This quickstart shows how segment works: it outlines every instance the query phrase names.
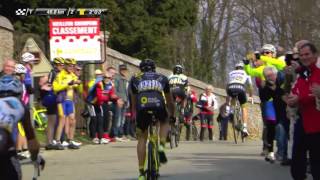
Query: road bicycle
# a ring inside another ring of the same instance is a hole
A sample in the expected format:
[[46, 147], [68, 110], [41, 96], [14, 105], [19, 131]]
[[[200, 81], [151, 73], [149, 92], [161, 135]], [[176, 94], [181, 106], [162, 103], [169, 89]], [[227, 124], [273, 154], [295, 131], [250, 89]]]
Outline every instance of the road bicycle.
[[197, 141], [199, 138], [199, 134], [198, 127], [197, 127], [195, 122], [198, 120], [199, 120], [199, 116], [197, 115], [196, 115], [191, 118], [190, 119], [190, 120], [186, 122], [188, 124], [186, 125], [190, 127], [188, 128], [187, 129], [186, 134], [187, 140], [190, 140], [190, 135], [193, 141]]
[[244, 142], [245, 142], [245, 136], [243, 132], [242, 133], [243, 127], [242, 121], [243, 123], [242, 115], [242, 111], [240, 103], [238, 100], [238, 97], [233, 97], [231, 101], [231, 108], [233, 111], [233, 115], [232, 126], [234, 139], [235, 145], [236, 143], [237, 145], [239, 136], [241, 137], [241, 141]]
[[48, 120], [46, 113], [48, 111], [44, 108], [37, 109], [34, 107], [32, 108], [33, 114], [33, 119], [35, 124], [35, 128], [38, 130], [42, 131], [46, 129]]
[[182, 102], [177, 102], [176, 100], [175, 105], [175, 117], [177, 117], [172, 120], [174, 121], [170, 121], [170, 129], [168, 134], [170, 141], [170, 148], [178, 147], [180, 139], [181, 127], [180, 123], [181, 121], [181, 117], [183, 121], [184, 116], [182, 112]]

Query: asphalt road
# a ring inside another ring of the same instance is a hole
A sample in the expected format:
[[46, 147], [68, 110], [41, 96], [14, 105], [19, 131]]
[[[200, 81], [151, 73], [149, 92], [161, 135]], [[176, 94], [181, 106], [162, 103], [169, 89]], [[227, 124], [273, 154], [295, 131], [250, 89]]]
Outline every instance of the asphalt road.
[[[279, 163], [271, 164], [267, 162], [259, 155], [261, 148], [260, 142], [248, 142], [236, 145], [230, 142], [182, 142], [178, 148], [166, 151], [170, 162], [160, 168], [161, 179], [166, 180], [183, 180], [187, 179], [194, 180], [226, 180], [287, 180], [291, 179], [288, 167], [282, 167]], [[129, 142], [125, 143], [114, 143], [106, 145], [89, 145], [83, 146], [80, 150], [46, 151], [42, 153], [47, 162], [46, 168], [39, 179], [48, 180], [107, 180], [111, 179], [120, 180], [130, 180], [137, 179], [138, 175], [136, 155], [136, 142]], [[29, 165], [23, 165], [23, 179], [27, 180], [32, 178], [33, 170], [33, 166]]]

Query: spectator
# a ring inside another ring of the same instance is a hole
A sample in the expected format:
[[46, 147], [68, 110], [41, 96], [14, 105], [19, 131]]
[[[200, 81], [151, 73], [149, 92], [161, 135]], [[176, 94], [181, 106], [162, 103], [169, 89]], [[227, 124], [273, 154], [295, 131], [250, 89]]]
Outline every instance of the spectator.
[[97, 131], [98, 137], [93, 138], [93, 143], [98, 144], [106, 144], [110, 142], [108, 139], [103, 138], [103, 121], [104, 119], [102, 105], [104, 103], [106, 103], [111, 100], [115, 100], [119, 103], [120, 102], [119, 98], [115, 95], [115, 91], [113, 85], [112, 87], [111, 76], [107, 73], [106, 73], [102, 81], [98, 82], [95, 89], [97, 100], [94, 104], [95, 116], [96, 117], [92, 118], [91, 129], [92, 134], [95, 135]]
[[284, 100], [285, 94], [283, 87], [284, 83], [284, 72], [279, 71], [274, 67], [267, 66], [269, 67], [264, 68], [263, 73], [266, 80], [261, 91], [264, 97], [264, 98], [268, 99], [273, 98], [273, 103], [275, 108], [276, 116], [276, 122], [268, 121], [267, 126], [268, 130], [267, 131], [269, 156], [267, 158], [272, 162], [274, 157], [273, 148], [273, 142], [276, 134], [277, 145], [278, 149], [277, 156], [280, 161], [285, 162], [287, 161], [287, 147], [288, 139], [289, 125], [289, 121], [286, 115], [286, 104]]
[[198, 108], [200, 108], [200, 117], [201, 123], [200, 140], [203, 141], [204, 139], [204, 134], [206, 129], [208, 129], [209, 136], [209, 140], [213, 140], [213, 120], [214, 110], [217, 109], [218, 105], [217, 102], [216, 97], [213, 93], [213, 86], [210, 85], [206, 87], [205, 92], [200, 95], [198, 104], [197, 105]]
[[[18, 154], [18, 158], [21, 159], [25, 159], [30, 157], [30, 155], [27, 148], [27, 140], [25, 136], [24, 128], [22, 126], [21, 122], [18, 122], [17, 127], [17, 134], [16, 145], [16, 149]], [[15, 68], [15, 72], [17, 79], [19, 79], [21, 81], [23, 88], [22, 96], [21, 99], [25, 106], [26, 105], [27, 105], [29, 98], [28, 100], [26, 89], [24, 83], [23, 85], [24, 79], [24, 77], [27, 71], [27, 69], [21, 64], [16, 64]]]
[[320, 81], [319, 77], [320, 75], [320, 70], [318, 57], [318, 51], [316, 47], [311, 43], [307, 43], [299, 46], [300, 63], [302, 64], [303, 68], [302, 72], [298, 78], [292, 90], [292, 94], [288, 95], [287, 102], [289, 106], [294, 106], [298, 107], [302, 118], [302, 122], [304, 134], [300, 138], [300, 140], [294, 140], [294, 146], [292, 158], [291, 174], [294, 179], [306, 179], [306, 155], [305, 151], [309, 152], [310, 161], [311, 169], [311, 173], [314, 179], [320, 179], [320, 133], [320, 122], [319, 120], [320, 112], [318, 108], [318, 99], [320, 96], [320, 85], [319, 87]]
[[232, 110], [230, 106], [230, 104], [224, 103], [219, 109], [219, 114], [217, 118], [217, 122], [219, 123], [220, 134], [219, 135], [219, 140], [227, 140], [228, 134], [228, 123], [229, 121], [233, 121], [233, 114]]
[[185, 105], [184, 112], [184, 117], [186, 129], [186, 140], [188, 141], [190, 140], [191, 128], [192, 119], [194, 111], [194, 104], [198, 103], [197, 102], [197, 99], [196, 92], [189, 87], [188, 86], [187, 90], [186, 107]]
[[61, 147], [56, 145], [54, 141], [53, 141], [55, 134], [55, 126], [56, 128], [58, 122], [57, 119], [57, 113], [56, 96], [53, 91], [52, 86], [52, 84], [56, 76], [64, 67], [64, 59], [60, 57], [58, 57], [53, 59], [53, 68], [48, 75], [41, 77], [39, 81], [40, 93], [40, 97], [42, 105], [47, 108], [47, 114], [48, 120], [46, 132], [47, 134], [47, 144], [45, 147], [46, 150], [50, 150], [54, 149], [57, 150], [61, 149]]
[[126, 65], [125, 64], [121, 64], [120, 66], [119, 64], [119, 74], [116, 74], [114, 78], [114, 84], [116, 95], [120, 98], [122, 103], [121, 103], [116, 106], [114, 135], [117, 141], [126, 141], [127, 139], [123, 137], [124, 131], [124, 126], [126, 118], [125, 117], [126, 109], [128, 109], [128, 104], [129, 106], [128, 100], [128, 96], [127, 92], [128, 82], [127, 78], [128, 74], [128, 70]]
[[69, 149], [79, 149], [79, 146], [73, 141], [74, 135], [73, 127], [75, 126], [75, 117], [74, 98], [74, 94], [75, 90], [81, 83], [77, 76], [73, 73], [76, 62], [74, 59], [70, 58], [65, 60], [66, 68], [60, 72], [55, 79], [53, 83], [53, 89], [57, 96], [57, 105], [59, 117], [59, 121], [55, 138], [60, 150], [62, 145], [60, 141], [63, 129], [65, 129], [65, 133], [67, 137], [67, 145]]

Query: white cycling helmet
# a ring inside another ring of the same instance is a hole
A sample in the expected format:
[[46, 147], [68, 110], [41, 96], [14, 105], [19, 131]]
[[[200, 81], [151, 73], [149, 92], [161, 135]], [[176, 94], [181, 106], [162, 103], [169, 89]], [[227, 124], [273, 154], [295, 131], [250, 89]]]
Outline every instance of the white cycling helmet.
[[31, 53], [27, 52], [26, 52], [22, 54], [22, 61], [26, 63], [29, 63], [39, 60], [39, 59], [35, 57], [36, 56]]
[[15, 67], [15, 73], [20, 74], [26, 74], [27, 72], [27, 70], [25, 66], [21, 64], [16, 64]]
[[274, 54], [276, 54], [276, 49], [274, 45], [270, 44], [266, 44], [262, 46], [264, 47], [261, 48], [262, 53], [264, 51], [270, 51]]
[[244, 63], [242, 62], [238, 62], [235, 66], [235, 68], [239, 67], [244, 68]]

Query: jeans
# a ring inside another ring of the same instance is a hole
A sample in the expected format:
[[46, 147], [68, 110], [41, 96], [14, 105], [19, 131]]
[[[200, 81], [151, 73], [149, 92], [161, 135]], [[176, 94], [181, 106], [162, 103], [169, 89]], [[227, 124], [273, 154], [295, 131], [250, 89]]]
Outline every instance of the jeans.
[[226, 117], [221, 117], [223, 116], [219, 115], [219, 126], [220, 132], [219, 139], [222, 140], [227, 140], [228, 132], [228, 123], [231, 119], [231, 116], [230, 115]]
[[286, 126], [282, 123], [278, 123], [276, 127], [276, 134], [277, 150], [277, 155], [279, 155], [282, 159], [286, 159], [288, 158], [287, 154], [288, 144], [288, 134], [284, 126]]
[[112, 128], [112, 134], [114, 137], [118, 137], [122, 136], [124, 132], [123, 133], [123, 129], [125, 121], [125, 115], [126, 109], [125, 107], [119, 108], [115, 103], [114, 107], [115, 106], [114, 108], [115, 112], [113, 119]]

